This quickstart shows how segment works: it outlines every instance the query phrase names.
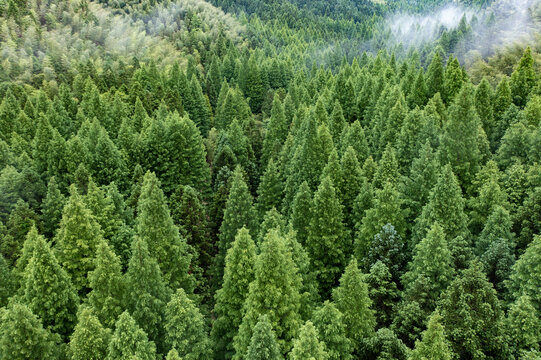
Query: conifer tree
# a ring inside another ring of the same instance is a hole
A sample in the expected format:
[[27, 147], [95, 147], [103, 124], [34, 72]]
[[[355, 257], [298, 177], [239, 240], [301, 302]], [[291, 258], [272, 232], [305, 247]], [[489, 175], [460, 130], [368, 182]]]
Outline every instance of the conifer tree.
[[382, 261], [379, 260], [372, 265], [366, 279], [369, 289], [369, 296], [373, 303], [373, 310], [374, 308], [378, 328], [389, 326], [392, 322], [394, 313], [393, 308], [398, 301], [399, 297], [399, 292], [396, 284], [389, 269]]
[[55, 238], [56, 253], [59, 261], [70, 276], [76, 290], [82, 293], [88, 288], [88, 281], [87, 276], [88, 272], [94, 269], [94, 258], [98, 244], [102, 241], [102, 232], [95, 218], [85, 205], [81, 197], [77, 192], [74, 186], [70, 188], [71, 194], [64, 208], [61, 222]]
[[156, 259], [151, 256], [145, 240], [140, 237], [136, 237], [132, 246], [132, 254], [130, 259], [126, 275], [126, 285], [130, 292], [130, 296], [126, 297], [126, 305], [133, 318], [148, 336], [150, 340], [157, 344], [159, 353], [165, 350], [164, 341], [164, 332], [163, 328], [164, 320], [164, 311], [170, 295], [170, 291], [165, 285]]
[[77, 323], [70, 338], [68, 353], [70, 359], [73, 360], [98, 359], [103, 359], [106, 357], [111, 335], [110, 330], [103, 327], [103, 326], [98, 319], [92, 312], [91, 308], [85, 307], [83, 306], [79, 311]]
[[494, 96], [492, 87], [486, 78], [483, 78], [477, 87], [475, 93], [475, 106], [481, 122], [483, 128], [487, 134], [488, 140], [494, 138], [494, 109], [493, 100]]
[[165, 309], [165, 342], [169, 348], [177, 349], [179, 356], [185, 359], [208, 359], [211, 355], [211, 346], [206, 329], [204, 319], [196, 305], [186, 295], [184, 290], [181, 287], [171, 298]]
[[76, 311], [79, 300], [68, 275], [58, 262], [49, 245], [45, 240], [43, 236], [39, 235], [33, 239], [33, 254], [28, 264], [25, 269], [24, 281], [21, 300], [34, 314], [40, 318], [45, 328], [66, 337], [72, 331], [76, 318]]
[[304, 181], [300, 186], [296, 195], [293, 201], [291, 217], [291, 223], [297, 235], [297, 239], [301, 245], [306, 244], [309, 229], [312, 216], [312, 210], [313, 204], [312, 193], [306, 181]]
[[325, 344], [318, 339], [318, 332], [311, 321], [307, 321], [304, 326], [300, 329], [298, 338], [293, 341], [293, 349], [289, 355], [289, 359], [294, 360], [309, 359], [326, 360], [329, 358], [325, 348]]
[[245, 358], [252, 360], [278, 360], [283, 359], [276, 337], [268, 318], [266, 315], [261, 315], [257, 323], [254, 328], [252, 337]]
[[[160, 267], [165, 283], [169, 285], [173, 288], [183, 287], [186, 291], [191, 292], [193, 288], [193, 277], [188, 273], [192, 257], [192, 248], [187, 244], [185, 239], [180, 237], [179, 230], [174, 224], [167, 206], [167, 201], [160, 187], [160, 183], [155, 174], [148, 171], [144, 177], [140, 195], [137, 207], [136, 227], [138, 236], [146, 243], [151, 256], [156, 259], [157, 263]], [[152, 335], [149, 332], [149, 336], [153, 339]]]
[[446, 103], [447, 104], [451, 104], [456, 96], [460, 92], [463, 82], [463, 73], [457, 58], [449, 58], [445, 71], [444, 78], [443, 97]]
[[277, 337], [282, 355], [291, 349], [291, 342], [297, 333], [300, 323], [299, 309], [300, 305], [300, 297], [299, 292], [301, 279], [298, 274], [285, 240], [276, 230], [270, 230], [260, 247], [260, 251], [255, 263], [255, 279], [250, 285], [244, 308], [245, 313], [237, 335], [234, 340], [235, 354], [233, 359], [240, 359], [245, 356], [253, 333], [253, 329], [261, 314], [267, 314]]
[[347, 337], [352, 341], [353, 347], [357, 352], [360, 350], [364, 340], [365, 340], [373, 335], [376, 323], [373, 310], [371, 308], [372, 302], [369, 296], [369, 292], [368, 287], [364, 280], [364, 276], [358, 268], [356, 259], [352, 259], [346, 268], [344, 273], [340, 279], [340, 284], [333, 292], [333, 299], [338, 309], [343, 315], [343, 323], [345, 324]]
[[275, 161], [271, 158], [263, 175], [257, 191], [258, 193], [257, 205], [256, 206], [260, 220], [268, 210], [274, 208], [279, 209], [283, 199], [283, 187], [282, 180], [278, 165]]
[[471, 266], [462, 272], [461, 276], [453, 281], [443, 296], [440, 305], [441, 315], [443, 319], [442, 323], [446, 330], [454, 353], [460, 358], [482, 358], [491, 357], [495, 359], [507, 359], [508, 353], [504, 333], [503, 313], [495, 291], [484, 275], [481, 266], [478, 262], [473, 262]]
[[355, 204], [355, 199], [359, 194], [362, 186], [363, 180], [362, 170], [359, 163], [354, 149], [350, 146], [348, 146], [341, 159], [341, 164], [340, 172], [341, 170], [340, 182], [335, 185], [339, 190], [338, 193], [340, 194], [341, 202], [343, 206], [344, 222], [348, 230], [352, 233], [354, 229], [355, 221], [353, 211]]
[[448, 119], [444, 126], [444, 130], [441, 140], [441, 157], [442, 163], [450, 163], [454, 172], [458, 178], [462, 186], [467, 187], [469, 186], [479, 168], [481, 157], [480, 149], [478, 141], [478, 137], [480, 121], [474, 106], [473, 98], [473, 93], [471, 85], [465, 85], [458, 94], [455, 100], [449, 108], [448, 113]]
[[44, 235], [51, 237], [55, 235], [57, 229], [62, 217], [63, 210], [66, 200], [63, 194], [61, 192], [54, 176], [49, 179], [46, 197], [41, 205], [41, 222], [43, 225], [43, 229]]
[[428, 97], [432, 98], [437, 92], [442, 93], [444, 82], [444, 70], [440, 51], [436, 51], [432, 58], [429, 66], [427, 70], [427, 81], [426, 79]]
[[521, 294], [528, 295], [532, 303], [538, 312], [541, 312], [541, 295], [538, 290], [541, 285], [541, 273], [539, 269], [541, 266], [540, 257], [541, 259], [541, 236], [535, 236], [533, 240], [528, 246], [525, 251], [516, 262], [512, 269], [512, 273], [509, 282], [509, 287], [512, 294]]
[[342, 314], [331, 301], [325, 301], [321, 307], [315, 311], [312, 316], [312, 321], [318, 333], [318, 337], [325, 346], [326, 351], [328, 355], [328, 360], [348, 360], [352, 358], [352, 343], [346, 335], [346, 330]]
[[531, 48], [527, 47], [524, 52], [523, 55], [512, 74], [510, 84], [511, 92], [514, 104], [520, 107], [524, 107], [526, 104], [530, 93], [535, 86], [537, 81], [537, 76], [534, 69], [534, 61], [531, 52]]
[[215, 356], [220, 359], [230, 359], [233, 355], [234, 351], [233, 346], [233, 341], [242, 320], [243, 312], [243, 307], [250, 284], [254, 278], [254, 265], [256, 258], [256, 247], [247, 229], [242, 227], [239, 231], [231, 247], [228, 251], [225, 261], [225, 266], [223, 284], [221, 289], [216, 292], [216, 304], [214, 310], [216, 318], [212, 328], [211, 334], [215, 348]]
[[350, 146], [355, 150], [359, 163], [363, 163], [369, 157], [370, 153], [370, 149], [366, 137], [365, 132], [363, 128], [358, 120], [357, 120], [345, 127], [342, 132], [340, 142], [339, 141], [341, 154], [344, 153], [346, 149]]
[[16, 360], [33, 359], [50, 358], [55, 355], [55, 344], [51, 335], [43, 326], [39, 318], [31, 312], [26, 305], [15, 302], [4, 308], [0, 308], [0, 360]]
[[465, 201], [462, 196], [462, 192], [457, 180], [450, 166], [446, 164], [443, 168], [434, 187], [431, 192], [429, 202], [424, 206], [420, 216], [416, 220], [413, 232], [413, 245], [420, 241], [425, 235], [431, 225], [436, 221], [441, 226], [448, 241], [458, 236], [468, 236], [467, 222], [467, 218], [464, 212]]
[[448, 286], [454, 277], [453, 260], [442, 228], [438, 223], [434, 223], [423, 240], [416, 245], [414, 251], [413, 258], [409, 265], [409, 271], [404, 275], [403, 280], [408, 298], [413, 299], [419, 303], [423, 309], [433, 310], [440, 295]]
[[275, 95], [272, 107], [271, 116], [268, 121], [266, 134], [263, 143], [261, 158], [261, 165], [266, 166], [270, 159], [276, 158], [280, 152], [283, 143], [284, 143], [288, 133], [289, 124], [286, 118], [284, 107], [278, 95]]
[[392, 184], [386, 183], [383, 189], [377, 190], [372, 208], [366, 210], [361, 222], [357, 224], [358, 230], [354, 245], [355, 253], [356, 257], [361, 260], [367, 255], [375, 235], [380, 232], [383, 226], [387, 224], [392, 224], [399, 236], [403, 236], [405, 229], [405, 213], [401, 208], [402, 202], [401, 195]]
[[510, 307], [506, 320], [506, 327], [509, 338], [509, 344], [515, 356], [519, 356], [522, 351], [533, 349], [538, 351], [541, 338], [541, 325], [538, 320], [538, 313], [532, 304], [528, 295], [521, 295]]
[[245, 226], [251, 231], [254, 231], [255, 212], [252, 204], [253, 200], [245, 181], [244, 182], [242, 168], [238, 166], [232, 174], [231, 185], [229, 195], [224, 212], [224, 217], [220, 228], [218, 248], [219, 250], [215, 264], [218, 281], [222, 280], [226, 254], [231, 245], [234, 240], [238, 230]]
[[13, 294], [16, 288], [16, 279], [6, 261], [0, 253], [0, 284], [2, 284], [0, 287], [0, 307], [4, 307], [7, 304], [8, 300]]
[[445, 335], [445, 330], [441, 322], [443, 320], [437, 311], [432, 314], [428, 323], [427, 330], [424, 331], [422, 335], [422, 341], [417, 341], [414, 349], [409, 356], [407, 360], [421, 360], [425, 359], [440, 360], [452, 360], [453, 354], [447, 341]]
[[93, 314], [98, 318], [101, 324], [108, 328], [113, 328], [118, 316], [123, 312], [123, 302], [128, 290], [125, 285], [124, 279], [122, 276], [120, 260], [103, 240], [97, 247], [94, 270], [88, 273], [89, 287], [92, 289], [87, 297], [88, 304], [92, 307]]
[[153, 342], [148, 339], [147, 335], [137, 324], [127, 311], [126, 311], [120, 315], [116, 323], [115, 330], [111, 338], [108, 349], [106, 360], [130, 360], [134, 358], [144, 360], [156, 360], [156, 348]]
[[320, 286], [320, 291], [325, 297], [335, 285], [346, 264], [347, 259], [351, 253], [351, 241], [343, 222], [342, 207], [336, 194], [334, 185], [328, 176], [322, 180], [319, 190], [315, 193], [313, 203], [313, 213], [318, 215], [312, 217], [308, 229], [307, 240], [305, 245], [312, 262], [312, 268], [315, 272]]
[[334, 141], [338, 142], [339, 138], [343, 131], [346, 127], [346, 121], [344, 117], [343, 111], [339, 101], [336, 100], [331, 114], [329, 120], [329, 129]]
[[393, 280], [398, 281], [403, 271], [406, 260], [406, 244], [402, 238], [391, 224], [385, 224], [382, 228], [374, 237], [374, 238], [366, 256], [363, 260], [364, 268], [369, 269], [378, 261], [382, 261], [387, 267], [392, 274]]

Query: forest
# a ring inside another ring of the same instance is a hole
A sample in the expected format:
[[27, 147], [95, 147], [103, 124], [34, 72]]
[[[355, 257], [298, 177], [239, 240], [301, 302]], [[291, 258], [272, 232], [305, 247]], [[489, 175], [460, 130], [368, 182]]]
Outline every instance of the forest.
[[0, 0], [0, 360], [541, 360], [541, 0]]

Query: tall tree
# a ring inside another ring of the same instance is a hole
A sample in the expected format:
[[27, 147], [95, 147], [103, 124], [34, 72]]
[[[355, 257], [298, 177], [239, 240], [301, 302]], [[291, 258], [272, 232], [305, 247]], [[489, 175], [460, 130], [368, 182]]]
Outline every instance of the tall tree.
[[212, 354], [211, 345], [206, 329], [204, 318], [195, 304], [187, 296], [184, 290], [181, 287], [171, 298], [165, 309], [165, 342], [169, 348], [173, 348], [177, 350], [179, 355], [186, 359], [194, 360], [203, 359], [208, 359]]
[[[160, 187], [160, 183], [155, 174], [151, 172], [147, 172], [144, 177], [140, 195], [137, 207], [137, 215], [136, 222], [137, 234], [146, 245], [151, 256], [156, 259], [157, 263], [160, 267], [165, 282], [173, 288], [183, 287], [186, 291], [191, 292], [193, 289], [193, 280], [192, 276], [189, 272], [192, 256], [192, 249], [180, 235], [178, 229], [173, 222], [168, 208], [166, 199]], [[153, 339], [151, 334], [148, 335]]]
[[417, 341], [415, 345], [415, 349], [413, 350], [407, 360], [421, 360], [425, 359], [440, 360], [452, 360], [453, 354], [447, 341], [445, 335], [445, 330], [441, 322], [442, 320], [441, 316], [437, 311], [432, 314], [428, 323], [427, 330], [424, 331], [422, 335], [422, 341]]
[[85, 307], [83, 306], [79, 311], [77, 323], [70, 338], [68, 353], [70, 360], [100, 359], [104, 359], [107, 354], [111, 333], [109, 329], [104, 328], [98, 319], [93, 313], [91, 308]]
[[257, 323], [254, 328], [252, 337], [245, 358], [253, 360], [278, 360], [283, 359], [283, 357], [270, 321], [266, 315], [261, 315]]
[[141, 329], [127, 311], [126, 311], [120, 315], [116, 323], [115, 330], [109, 344], [106, 360], [130, 360], [134, 358], [144, 360], [156, 360], [156, 348], [153, 342], [148, 340], [147, 334]]
[[255, 263], [255, 279], [250, 285], [244, 308], [245, 314], [234, 342], [235, 352], [233, 359], [240, 359], [245, 356], [253, 333], [253, 329], [261, 314], [267, 314], [277, 337], [282, 355], [291, 349], [291, 342], [297, 333], [300, 323], [299, 309], [300, 305], [300, 297], [299, 292], [301, 281], [285, 240], [276, 230], [270, 230], [260, 247], [260, 251]]
[[317, 330], [311, 321], [307, 321], [300, 329], [298, 338], [293, 341], [293, 347], [289, 355], [289, 359], [293, 360], [310, 359], [326, 360], [329, 358], [325, 348], [325, 344], [318, 339], [319, 335]]
[[374, 312], [371, 308], [372, 302], [369, 296], [368, 286], [365, 282], [364, 277], [357, 265], [357, 260], [353, 258], [346, 268], [344, 273], [340, 279], [340, 284], [333, 292], [333, 299], [338, 309], [343, 315], [343, 322], [346, 327], [346, 334], [351, 341], [356, 352], [361, 351], [364, 341], [373, 335], [376, 323], [375, 319]]
[[541, 338], [541, 325], [538, 319], [538, 312], [534, 307], [528, 295], [521, 295], [515, 302], [511, 304], [505, 323], [510, 342], [509, 343], [514, 355], [518, 357], [520, 356], [521, 352], [532, 349], [538, 351]]
[[346, 335], [346, 328], [344, 323], [342, 314], [333, 303], [329, 301], [325, 301], [322, 306], [313, 313], [312, 317], [312, 321], [318, 333], [319, 340], [325, 344], [325, 348], [328, 355], [328, 360], [348, 360], [352, 358], [352, 343]]
[[307, 239], [305, 246], [309, 254], [312, 261], [312, 268], [316, 272], [321, 292], [326, 297], [335, 285], [346, 264], [346, 260], [351, 252], [351, 241], [343, 222], [342, 207], [336, 194], [334, 185], [328, 176], [322, 180], [319, 190], [315, 193], [313, 203], [313, 213], [318, 215], [311, 218]]
[[247, 229], [242, 227], [238, 233], [226, 256], [223, 284], [221, 289], [216, 292], [216, 304], [214, 310], [216, 318], [212, 328], [211, 334], [215, 348], [215, 357], [219, 359], [229, 359], [234, 355], [233, 340], [236, 335], [242, 319], [243, 313], [243, 307], [250, 284], [254, 278], [254, 265], [256, 258], [256, 247]]
[[512, 268], [512, 273], [509, 282], [509, 287], [512, 294], [521, 294], [528, 295], [532, 303], [539, 313], [541, 310], [541, 295], [538, 290], [541, 285], [541, 273], [540, 269], [541, 265], [541, 236], [535, 236], [533, 240], [526, 249], [524, 253], [520, 257]]
[[523, 55], [512, 74], [510, 84], [511, 92], [514, 104], [520, 107], [524, 107], [526, 104], [530, 93], [537, 83], [537, 76], [534, 69], [534, 61], [531, 53], [531, 49], [528, 45], [523, 54]]

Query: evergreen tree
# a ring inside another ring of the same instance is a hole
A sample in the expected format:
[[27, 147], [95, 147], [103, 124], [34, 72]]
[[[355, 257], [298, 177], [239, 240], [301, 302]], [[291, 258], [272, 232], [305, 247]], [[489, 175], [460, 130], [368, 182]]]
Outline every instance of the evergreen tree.
[[541, 338], [541, 325], [538, 319], [538, 313], [532, 304], [528, 295], [521, 295], [510, 307], [506, 320], [506, 327], [509, 338], [509, 343], [512, 351], [517, 358], [521, 352], [529, 350], [539, 350], [539, 345]]
[[373, 303], [378, 328], [389, 326], [392, 322], [394, 313], [393, 308], [398, 301], [399, 297], [399, 292], [396, 284], [389, 269], [382, 261], [379, 260], [370, 267], [370, 271], [366, 278], [369, 289], [369, 296]]
[[429, 66], [427, 70], [427, 80], [426, 80], [428, 96], [431, 98], [437, 93], [441, 93], [443, 89], [444, 81], [444, 71], [443, 64], [440, 51], [436, 51], [432, 58]]
[[510, 85], [513, 102], [520, 107], [524, 107], [526, 104], [530, 93], [537, 83], [537, 76], [534, 69], [534, 61], [531, 52], [531, 48], [527, 47], [524, 52], [511, 77]]
[[95, 266], [94, 270], [88, 273], [89, 287], [92, 289], [88, 295], [87, 300], [93, 311], [93, 315], [97, 317], [102, 325], [108, 328], [113, 328], [118, 316], [123, 312], [123, 302], [124, 298], [127, 294], [127, 289], [124, 280], [122, 276], [120, 260], [103, 240], [98, 246], [96, 253]]
[[355, 198], [359, 195], [363, 181], [362, 170], [359, 163], [354, 149], [350, 146], [348, 146], [341, 159], [341, 169], [340, 182], [336, 185], [339, 190], [338, 193], [340, 194], [341, 202], [343, 206], [344, 222], [348, 230], [352, 233], [354, 229], [355, 221], [353, 211], [355, 204]]
[[70, 276], [73, 283], [77, 291], [84, 293], [88, 287], [88, 281], [87, 276], [88, 272], [94, 269], [94, 258], [98, 244], [102, 241], [102, 232], [95, 218], [85, 205], [81, 197], [77, 192], [74, 186], [70, 188], [71, 194], [65, 207], [64, 208], [61, 222], [55, 238], [56, 253], [59, 261]]
[[126, 311], [120, 315], [116, 323], [115, 330], [109, 343], [108, 351], [106, 360], [130, 360], [134, 358], [144, 360], [156, 360], [156, 348], [153, 342], [148, 340], [146, 333], [139, 327], [127, 311]]
[[494, 138], [494, 130], [495, 126], [494, 121], [494, 115], [493, 111], [494, 107], [493, 102], [494, 94], [491, 86], [485, 77], [477, 87], [475, 93], [475, 106], [481, 122], [483, 128], [487, 134], [489, 140]]
[[68, 353], [70, 360], [103, 359], [106, 357], [111, 335], [110, 330], [103, 327], [96, 316], [93, 314], [91, 309], [87, 307], [83, 307], [79, 311], [77, 323], [70, 338]]
[[452, 282], [443, 297], [440, 305], [443, 325], [447, 332], [454, 353], [460, 358], [480, 359], [484, 358], [505, 359], [508, 355], [504, 333], [503, 313], [495, 291], [484, 275], [481, 266], [478, 262], [473, 262], [471, 266]]
[[[164, 341], [164, 331], [163, 327], [165, 306], [169, 298], [169, 290], [163, 282], [160, 270], [156, 259], [151, 256], [145, 240], [136, 236], [132, 246], [132, 254], [126, 275], [126, 285], [130, 292], [130, 296], [127, 296], [126, 301], [127, 307], [136, 323], [158, 347], [158, 351], [161, 352], [165, 350]], [[119, 321], [123, 316], [122, 314]]]
[[481, 158], [478, 136], [480, 121], [474, 106], [472, 89], [470, 85], [466, 85], [460, 91], [448, 111], [448, 119], [444, 126], [444, 130], [441, 140], [441, 157], [442, 163], [450, 163], [462, 186], [467, 187], [470, 185], [475, 173], [478, 171]]
[[352, 343], [346, 335], [346, 330], [342, 314], [331, 301], [325, 301], [323, 305], [312, 314], [312, 321], [318, 333], [318, 338], [325, 344], [325, 348], [328, 355], [328, 360], [348, 360], [352, 358]]
[[360, 352], [363, 342], [373, 335], [376, 323], [375, 319], [374, 312], [371, 308], [372, 302], [369, 296], [369, 292], [368, 287], [364, 280], [364, 277], [357, 265], [357, 260], [353, 259], [346, 268], [344, 273], [340, 279], [340, 284], [333, 292], [333, 299], [338, 309], [343, 315], [343, 322], [346, 328], [346, 334], [351, 341], [356, 352]]
[[228, 251], [226, 257], [223, 284], [221, 289], [216, 292], [216, 304], [214, 310], [216, 317], [211, 333], [215, 349], [215, 357], [221, 359], [229, 359], [234, 355], [233, 341], [242, 320], [243, 312], [243, 307], [250, 284], [254, 278], [254, 265], [256, 258], [256, 247], [246, 228], [239, 229], [239, 231], [231, 247]]
[[[136, 220], [137, 234], [147, 246], [151, 256], [156, 259], [157, 263], [160, 267], [165, 282], [173, 288], [184, 287], [186, 291], [191, 292], [193, 288], [193, 281], [192, 276], [188, 273], [192, 257], [192, 248], [187, 244], [185, 239], [180, 237], [179, 230], [174, 224], [167, 206], [167, 201], [160, 187], [159, 181], [154, 173], [147, 172], [144, 177], [140, 195], [137, 207], [137, 216]], [[151, 333], [149, 332], [150, 339], [154, 340]]]
[[72, 284], [66, 271], [60, 266], [49, 245], [42, 236], [38, 235], [33, 240], [33, 254], [26, 267], [21, 301], [28, 306], [32, 313], [40, 318], [45, 328], [66, 337], [72, 331], [76, 318], [77, 305], [79, 300]]
[[306, 244], [312, 215], [312, 210], [313, 204], [312, 193], [306, 181], [304, 181], [300, 186], [296, 195], [293, 201], [291, 219], [291, 223], [297, 234], [297, 239], [301, 245]]
[[41, 222], [43, 225], [43, 229], [44, 235], [51, 237], [55, 235], [57, 229], [62, 218], [62, 213], [66, 200], [63, 194], [61, 192], [54, 176], [49, 179], [46, 197], [42, 203], [41, 208]]
[[234, 340], [235, 354], [233, 359], [240, 359], [245, 356], [256, 324], [260, 315], [267, 314], [277, 337], [282, 355], [291, 349], [291, 342], [297, 333], [300, 323], [299, 309], [300, 305], [300, 279], [285, 240], [276, 230], [272, 230], [267, 235], [260, 247], [260, 252], [256, 259], [254, 272], [255, 276], [254, 280], [250, 285], [244, 308], [244, 316], [237, 335]]
[[186, 295], [185, 291], [180, 288], [171, 298], [165, 309], [165, 342], [169, 348], [173, 348], [177, 350], [179, 355], [186, 359], [208, 359], [211, 355], [211, 346], [206, 329], [204, 319], [195, 304]]
[[463, 82], [463, 73], [457, 58], [450, 58], [448, 62], [445, 70], [444, 79], [443, 95], [446, 104], [451, 104], [456, 96], [461, 90]]
[[259, 185], [257, 192], [258, 192], [258, 198], [256, 207], [258, 211], [258, 215], [260, 219], [263, 217], [266, 212], [273, 208], [279, 209], [283, 198], [283, 187], [282, 180], [278, 165], [271, 158]]
[[277, 342], [276, 336], [269, 321], [268, 316], [264, 315], [261, 315], [253, 330], [253, 334], [247, 352], [245, 359], [256, 360], [278, 360], [283, 359], [280, 349]]
[[4, 307], [7, 303], [9, 298], [13, 295], [16, 287], [16, 279], [6, 261], [0, 253], [0, 284], [2, 284], [0, 287], [0, 307]]
[[318, 215], [312, 217], [308, 229], [307, 240], [305, 246], [311, 259], [313, 271], [317, 274], [318, 281], [321, 293], [326, 296], [335, 285], [346, 264], [346, 260], [350, 254], [351, 242], [343, 223], [342, 207], [337, 196], [332, 182], [329, 177], [325, 177], [314, 196], [313, 205], [313, 213]]
[[426, 359], [439, 360], [452, 360], [453, 354], [447, 341], [445, 335], [445, 330], [441, 322], [442, 319], [438, 312], [434, 312], [431, 316], [427, 326], [427, 330], [422, 333], [422, 341], [417, 341], [415, 345], [415, 349], [413, 350], [407, 360], [422, 360]]
[[267, 129], [263, 145], [260, 163], [265, 167], [269, 160], [277, 157], [280, 152], [283, 143], [285, 142], [288, 132], [289, 125], [285, 113], [284, 107], [278, 95], [275, 95], [272, 107], [271, 116], [268, 121], [267, 125]]
[[383, 262], [391, 273], [394, 280], [397, 281], [402, 273], [406, 260], [405, 247], [405, 243], [395, 229], [393, 225], [389, 224], [384, 225], [379, 233], [375, 235], [367, 255], [363, 260], [366, 269], [370, 269], [372, 265], [379, 261]]
[[50, 358], [54, 356], [56, 344], [52, 340], [51, 334], [44, 328], [39, 318], [31, 312], [26, 305], [15, 302], [4, 308], [0, 308], [0, 359], [5, 360], [16, 360], [33, 359]]
[[298, 338], [293, 341], [293, 349], [289, 355], [289, 359], [294, 360], [309, 359], [326, 360], [329, 358], [325, 348], [325, 344], [318, 340], [318, 332], [311, 321], [307, 321], [304, 326], [300, 329]]
[[231, 184], [231, 188], [224, 212], [224, 217], [220, 228], [218, 248], [219, 250], [215, 264], [217, 281], [220, 282], [223, 276], [224, 266], [226, 254], [231, 245], [234, 240], [238, 230], [245, 226], [251, 231], [254, 231], [255, 212], [252, 204], [253, 199], [243, 178], [242, 168], [237, 167], [232, 175]]
[[541, 293], [538, 291], [541, 285], [541, 272], [540, 270], [541, 264], [540, 260], [541, 256], [541, 236], [535, 236], [533, 241], [529, 245], [512, 268], [512, 273], [509, 282], [509, 287], [512, 294], [523, 294], [529, 296], [532, 303], [539, 313], [541, 310]]

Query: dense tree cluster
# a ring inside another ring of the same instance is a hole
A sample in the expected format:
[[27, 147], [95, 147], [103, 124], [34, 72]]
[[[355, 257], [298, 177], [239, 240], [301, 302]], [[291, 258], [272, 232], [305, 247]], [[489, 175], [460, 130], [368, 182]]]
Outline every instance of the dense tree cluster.
[[229, 0], [201, 1], [144, 0], [58, 1], [8, 0], [0, 4], [0, 360], [37, 359], [156, 359], [429, 360], [539, 359], [541, 355], [541, 77], [535, 46], [515, 50], [475, 63], [464, 63], [458, 41], [475, 41], [470, 19], [461, 21], [457, 29], [443, 29], [431, 44], [405, 50], [389, 42], [388, 50], [362, 52], [353, 40], [374, 43], [386, 40], [382, 17], [391, 10], [421, 11], [440, 6], [442, 1], [264, 1]]

